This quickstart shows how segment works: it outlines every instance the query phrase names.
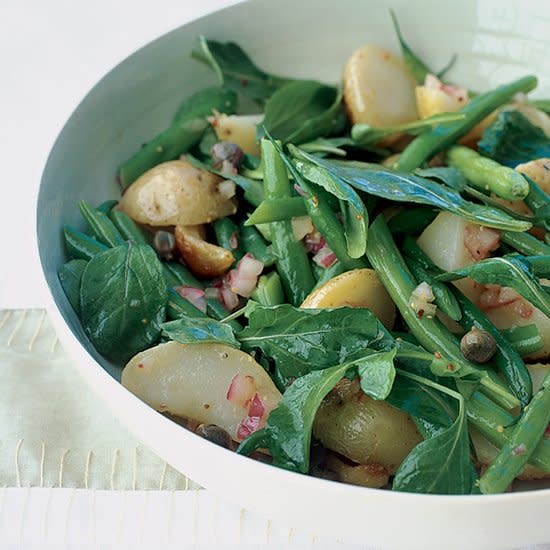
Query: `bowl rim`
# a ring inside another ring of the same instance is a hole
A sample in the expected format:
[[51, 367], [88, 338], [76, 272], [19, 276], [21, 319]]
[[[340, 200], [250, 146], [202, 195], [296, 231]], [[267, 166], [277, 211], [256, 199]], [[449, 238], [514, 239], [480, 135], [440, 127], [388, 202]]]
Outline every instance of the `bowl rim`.
[[[158, 412], [134, 395], [108, 373], [84, 347], [67, 322], [48, 282], [41, 252], [39, 222], [41, 214], [39, 210], [45, 179], [55, 151], [65, 130], [75, 118], [83, 104], [87, 102], [97, 89], [115, 74], [121, 65], [140, 54], [143, 50], [175, 33], [179, 32], [189, 24], [205, 20], [214, 14], [222, 13], [250, 3], [250, 0], [240, 0], [177, 26], [149, 41], [142, 44], [113, 66], [91, 87], [77, 104], [58, 131], [42, 168], [39, 187], [35, 195], [34, 214], [35, 244], [40, 264], [40, 284], [43, 288], [47, 310], [59, 338], [73, 360], [74, 364], [98, 396], [124, 426], [143, 444], [159, 454], [155, 448], [141, 438], [134, 425], [126, 421], [113, 404], [112, 400], [96, 388], [111, 385], [110, 390], [121, 404], [127, 404], [138, 411], [140, 416], [151, 419], [153, 424], [158, 423], [166, 431], [173, 432], [175, 437], [187, 439], [187, 443], [198, 447], [201, 453], [207, 453], [257, 471], [260, 476], [269, 476], [287, 485], [291, 484], [305, 490], [322, 487], [325, 493], [343, 494], [364, 499], [382, 499], [391, 505], [398, 500], [412, 503], [427, 502], [447, 507], [450, 515], [456, 507], [466, 508], [473, 513], [472, 506], [508, 506], [512, 501], [522, 504], [540, 499], [542, 505], [546, 499], [550, 499], [550, 488], [491, 495], [456, 495], [413, 493], [362, 487], [315, 477], [279, 468], [230, 451], [205, 440], [193, 432], [180, 426]], [[202, 484], [207, 490], [217, 491], [206, 482]], [[269, 4], [271, 0], [255, 0], [255, 3]], [[239, 498], [232, 498], [236, 503]]]

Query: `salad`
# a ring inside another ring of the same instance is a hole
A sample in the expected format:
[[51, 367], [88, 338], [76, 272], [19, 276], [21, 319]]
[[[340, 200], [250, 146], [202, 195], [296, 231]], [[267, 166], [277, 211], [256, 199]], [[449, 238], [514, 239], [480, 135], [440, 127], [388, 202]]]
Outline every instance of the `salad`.
[[120, 367], [122, 384], [156, 410], [216, 444], [285, 469], [362, 486], [432, 494], [504, 493], [515, 480], [550, 477], [550, 328], [550, 101], [532, 100], [526, 95], [538, 85], [531, 75], [483, 92], [466, 89], [446, 76], [456, 59], [436, 73], [409, 48], [392, 13], [402, 57], [370, 44], [355, 50], [344, 64], [342, 85], [272, 75], [257, 66], [240, 46], [199, 37], [194, 57], [212, 69], [219, 82], [184, 99], [169, 127], [140, 148], [118, 168], [121, 197], [97, 206], [79, 202], [87, 230], [63, 226], [68, 261], [59, 270], [60, 283], [96, 351]]

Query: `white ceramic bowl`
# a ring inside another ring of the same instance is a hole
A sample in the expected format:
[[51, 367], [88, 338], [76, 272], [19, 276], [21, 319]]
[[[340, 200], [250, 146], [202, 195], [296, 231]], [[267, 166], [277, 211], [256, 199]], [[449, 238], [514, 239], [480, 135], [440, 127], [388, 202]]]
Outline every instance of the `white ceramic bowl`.
[[82, 225], [76, 204], [80, 197], [96, 203], [119, 195], [114, 176], [117, 165], [168, 123], [180, 99], [215, 81], [211, 72], [188, 57], [198, 33], [221, 40], [235, 39], [261, 66], [276, 73], [338, 81], [347, 56], [358, 46], [369, 41], [398, 51], [387, 8], [394, 7], [410, 44], [435, 68], [442, 67], [454, 51], [460, 55], [451, 78], [480, 91], [531, 72], [540, 77], [539, 95], [550, 94], [550, 9], [546, 1], [502, 0], [422, 1], [338, 0], [258, 0], [227, 8], [184, 26], [154, 41], [122, 62], [92, 89], [65, 125], [52, 150], [43, 175], [37, 207], [38, 244], [43, 271], [51, 296], [50, 313], [63, 343], [83, 376], [133, 433], [169, 463], [209, 489], [248, 508], [324, 533], [383, 548], [502, 548], [550, 541], [550, 523], [546, 514], [550, 504], [550, 490], [478, 497], [416, 495], [354, 487], [287, 472], [228, 452], [179, 427], [142, 403], [117, 382], [119, 371], [97, 354], [88, 341], [60, 286], [56, 271], [65, 260], [60, 229], [63, 223]]

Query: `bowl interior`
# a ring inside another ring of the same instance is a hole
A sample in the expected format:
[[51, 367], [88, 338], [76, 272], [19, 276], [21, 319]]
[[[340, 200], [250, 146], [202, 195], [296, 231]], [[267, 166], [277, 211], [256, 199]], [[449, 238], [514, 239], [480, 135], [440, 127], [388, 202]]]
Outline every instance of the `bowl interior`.
[[[189, 57], [197, 35], [238, 42], [260, 67], [275, 73], [338, 82], [347, 56], [359, 45], [370, 42], [384, 46], [397, 53], [398, 49], [386, 2], [343, 0], [336, 2], [325, 0], [280, 1], [258, 0], [236, 5], [181, 27], [142, 48], [115, 68], [95, 86], [77, 108], [63, 129], [52, 150], [42, 178], [37, 207], [38, 244], [43, 271], [55, 304], [66, 324], [91, 356], [115, 378], [119, 379], [120, 370], [97, 354], [86, 337], [58, 281], [57, 271], [66, 258], [60, 231], [63, 224], [83, 226], [76, 202], [83, 198], [95, 204], [120, 195], [115, 176], [117, 166], [168, 124], [180, 101], [191, 93], [216, 82], [213, 73]], [[537, 74], [540, 81], [536, 96], [550, 95], [550, 69], [548, 21], [540, 16], [544, 9], [544, 3], [513, 0], [503, 3], [497, 0], [466, 0], [443, 4], [437, 0], [393, 0], [390, 5], [396, 12], [409, 45], [437, 71], [456, 53], [458, 59], [448, 78], [480, 92], [529, 73]]]

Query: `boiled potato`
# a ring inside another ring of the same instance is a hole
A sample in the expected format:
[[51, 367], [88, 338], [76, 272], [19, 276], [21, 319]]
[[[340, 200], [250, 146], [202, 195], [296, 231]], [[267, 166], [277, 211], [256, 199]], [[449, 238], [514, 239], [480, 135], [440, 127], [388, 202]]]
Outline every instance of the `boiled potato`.
[[230, 251], [224, 248], [210, 243], [204, 240], [204, 226], [183, 226], [177, 225], [175, 229], [175, 235], [176, 245], [182, 257], [187, 265], [194, 275], [201, 278], [210, 278], [220, 276], [226, 273], [234, 261], [234, 256]]
[[214, 117], [208, 118], [219, 140], [231, 142], [239, 146], [243, 152], [255, 155], [259, 155], [259, 148], [256, 137], [256, 125], [262, 121], [264, 115], [231, 115], [219, 114]]
[[239, 434], [243, 421], [248, 417], [250, 402], [258, 395], [264, 409], [259, 427], [264, 425], [269, 412], [277, 406], [281, 396], [268, 374], [251, 356], [241, 351], [222, 344], [200, 344], [186, 345], [171, 341], [146, 350], [133, 357], [122, 371], [122, 385], [156, 410], [195, 420], [199, 423], [214, 424], [226, 430], [236, 442], [243, 438]]
[[527, 176], [540, 186], [545, 193], [550, 194], [550, 158], [542, 158], [534, 160], [516, 166], [515, 170]]
[[384, 467], [390, 476], [395, 473], [401, 463], [408, 454], [422, 439], [409, 415], [382, 401], [373, 400], [362, 392], [358, 383], [344, 378], [322, 403], [316, 415], [313, 430], [315, 436], [325, 447], [338, 453], [359, 464], [374, 464]]
[[350, 484], [373, 488], [381, 488], [388, 484], [389, 480], [389, 474], [385, 468], [376, 464], [358, 464], [350, 463], [334, 453], [329, 451], [326, 456], [325, 465], [327, 469], [335, 473], [339, 481]]
[[417, 107], [418, 112], [421, 118], [426, 118], [433, 115], [445, 112], [455, 112], [461, 109], [468, 101], [468, 94], [466, 89], [448, 85], [442, 83], [436, 76], [430, 74], [426, 76], [424, 85], [416, 87], [415, 91]]
[[315, 290], [306, 298], [301, 307], [306, 308], [332, 308], [344, 306], [367, 308], [374, 313], [387, 329], [392, 329], [395, 320], [396, 310], [394, 304], [375, 271], [371, 269], [356, 269], [344, 273], [330, 280]]
[[353, 124], [362, 123], [368, 124], [374, 127], [390, 127], [418, 119], [415, 97], [415, 80], [400, 59], [381, 47], [374, 45], [365, 45], [352, 53], [345, 66], [343, 75], [344, 87], [344, 101], [350, 119]]
[[[516, 300], [493, 307], [482, 307], [483, 311], [487, 318], [499, 329], [507, 329], [519, 326], [524, 326], [532, 324], [536, 325], [543, 341], [543, 347], [527, 356], [526, 360], [538, 360], [550, 358], [550, 318], [518, 295]], [[483, 293], [480, 298], [483, 302]]]
[[234, 214], [237, 209], [237, 201], [227, 191], [227, 186], [219, 185], [224, 181], [220, 177], [195, 167], [183, 160], [176, 160], [160, 164], [144, 173], [123, 194], [119, 204], [121, 209], [136, 222], [153, 226], [186, 225], [196, 225], [210, 222], [216, 219]]
[[[441, 212], [423, 232], [418, 239], [418, 244], [437, 266], [446, 271], [451, 271], [459, 269], [471, 264], [478, 260], [488, 256], [489, 252], [497, 247], [499, 243], [499, 234], [494, 230], [472, 224], [459, 217], [448, 212]], [[465, 278], [454, 283], [470, 300], [477, 302], [483, 288], [470, 279]]]

